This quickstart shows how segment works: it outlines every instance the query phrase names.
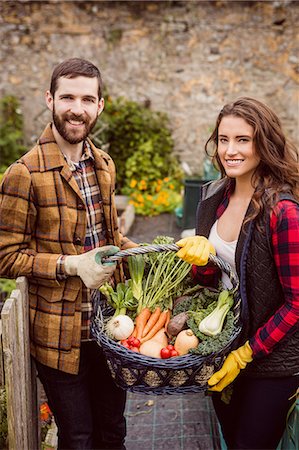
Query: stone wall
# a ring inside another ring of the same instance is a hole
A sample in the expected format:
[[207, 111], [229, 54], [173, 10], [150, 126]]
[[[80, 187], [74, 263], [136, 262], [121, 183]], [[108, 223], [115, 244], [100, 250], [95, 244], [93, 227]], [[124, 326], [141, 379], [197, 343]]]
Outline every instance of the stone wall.
[[121, 95], [133, 100], [150, 103], [152, 109], [167, 112], [171, 120], [177, 154], [192, 167], [193, 173], [201, 171], [204, 144], [221, 106], [225, 103], [242, 95], [254, 96], [270, 105], [279, 115], [290, 138], [298, 141], [299, 64], [298, 43], [299, 3], [287, 0], [254, 2], [212, 1], [101, 2], [97, 1], [2, 1], [0, 6], [2, 16], [0, 24], [0, 57], [2, 72], [0, 82], [1, 95], [13, 94], [20, 98], [25, 118], [26, 134], [28, 142], [35, 140], [50, 117], [44, 102], [44, 91], [48, 88], [52, 68], [63, 59], [76, 56], [88, 59], [100, 67], [109, 94], [113, 97]]

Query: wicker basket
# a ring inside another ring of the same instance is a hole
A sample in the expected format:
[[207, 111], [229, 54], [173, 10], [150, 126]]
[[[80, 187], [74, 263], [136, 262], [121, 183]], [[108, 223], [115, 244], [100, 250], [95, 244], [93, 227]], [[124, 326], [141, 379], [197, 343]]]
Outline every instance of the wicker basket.
[[[114, 311], [111, 307], [106, 305], [99, 307], [95, 318], [92, 324], [92, 333], [98, 343], [102, 348], [107, 360], [108, 366], [115, 381], [118, 386], [129, 391], [152, 394], [169, 394], [192, 393], [202, 391], [207, 389], [207, 381], [213, 373], [221, 367], [225, 356], [229, 353], [233, 343], [238, 336], [241, 330], [240, 317], [240, 307], [241, 303], [239, 294], [236, 288], [233, 310], [235, 321], [235, 330], [229, 342], [220, 352], [211, 354], [207, 356], [189, 354], [184, 356], [165, 359], [160, 359], [146, 356], [132, 351], [128, 349], [107, 337], [103, 331], [104, 325], [104, 318], [113, 315]], [[228, 274], [234, 287], [237, 288], [237, 281], [229, 266], [224, 261], [212, 255], [210, 259], [224, 271]]]

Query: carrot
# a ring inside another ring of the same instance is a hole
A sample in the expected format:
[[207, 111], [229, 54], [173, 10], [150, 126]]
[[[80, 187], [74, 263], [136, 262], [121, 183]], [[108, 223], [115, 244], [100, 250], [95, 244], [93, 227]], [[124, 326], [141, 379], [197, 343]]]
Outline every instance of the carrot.
[[136, 337], [137, 335], [136, 330], [136, 326], [135, 326], [133, 331], [130, 337]]
[[151, 312], [149, 308], [144, 308], [136, 317], [135, 321], [136, 337], [141, 340], [143, 330], [148, 320], [151, 315]]
[[167, 332], [167, 327], [171, 317], [171, 312], [168, 308], [167, 313], [168, 313], [167, 316], [164, 327]]
[[147, 334], [148, 335], [144, 336], [141, 340], [141, 344], [142, 343], [152, 338], [158, 331], [164, 327], [167, 318], [168, 312], [168, 310], [162, 311], [157, 322], [156, 323]]
[[159, 305], [151, 315], [145, 326], [143, 330], [142, 337], [146, 336], [147, 332], [148, 333], [158, 320], [161, 313], [161, 310]]

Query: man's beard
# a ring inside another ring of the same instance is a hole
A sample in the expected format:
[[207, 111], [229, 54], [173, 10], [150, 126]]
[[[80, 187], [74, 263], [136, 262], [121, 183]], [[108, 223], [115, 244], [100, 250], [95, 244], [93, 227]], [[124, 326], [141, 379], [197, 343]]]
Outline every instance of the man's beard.
[[[57, 115], [54, 107], [53, 112], [53, 121], [56, 128], [58, 132], [62, 137], [65, 141], [71, 144], [77, 144], [85, 140], [94, 127], [97, 120], [97, 115], [92, 122], [88, 115], [83, 115], [77, 116], [71, 113], [66, 113], [61, 116]], [[84, 128], [83, 130], [75, 130], [73, 127], [70, 131], [67, 127], [68, 120], [81, 121], [83, 122]]]

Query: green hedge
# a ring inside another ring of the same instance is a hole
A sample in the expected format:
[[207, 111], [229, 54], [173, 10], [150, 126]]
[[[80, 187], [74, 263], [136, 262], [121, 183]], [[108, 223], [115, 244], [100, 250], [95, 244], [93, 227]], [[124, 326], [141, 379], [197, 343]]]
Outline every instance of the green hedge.
[[149, 182], [169, 177], [175, 180], [181, 180], [182, 176], [179, 161], [173, 154], [174, 144], [168, 118], [165, 113], [152, 111], [149, 107], [121, 97], [113, 100], [108, 96], [105, 104], [105, 108], [94, 130], [92, 137], [96, 144], [107, 151], [111, 156], [116, 164], [117, 176], [117, 193], [125, 193], [130, 184], [132, 179], [140, 180], [145, 179]]

